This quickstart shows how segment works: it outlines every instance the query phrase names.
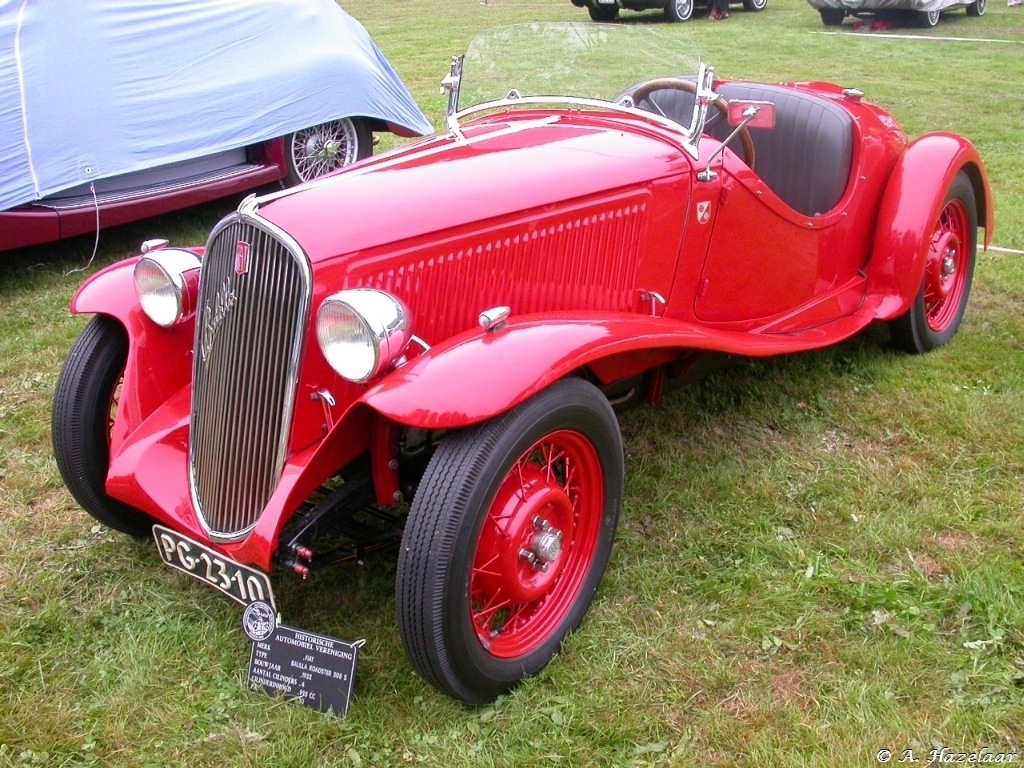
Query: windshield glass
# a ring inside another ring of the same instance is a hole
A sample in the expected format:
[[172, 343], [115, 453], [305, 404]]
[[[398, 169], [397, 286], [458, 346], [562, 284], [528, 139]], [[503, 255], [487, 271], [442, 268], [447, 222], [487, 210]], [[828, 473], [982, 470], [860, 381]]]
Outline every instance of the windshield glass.
[[657, 78], [678, 77], [696, 80], [700, 72], [700, 53], [695, 42], [676, 31], [679, 25], [665, 25], [665, 29], [642, 26], [609, 25], [586, 23], [552, 24], [537, 23], [503, 27], [488, 31], [472, 41], [464, 56], [457, 110], [462, 112], [476, 105], [506, 99], [513, 89], [520, 97], [564, 97], [564, 101], [593, 100], [613, 103], [626, 91], [639, 83]]

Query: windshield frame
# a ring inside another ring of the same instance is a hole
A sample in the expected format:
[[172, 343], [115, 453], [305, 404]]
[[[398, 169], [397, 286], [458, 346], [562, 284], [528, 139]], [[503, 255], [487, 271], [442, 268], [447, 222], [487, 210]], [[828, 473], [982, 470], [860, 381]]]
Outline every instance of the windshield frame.
[[[448, 96], [446, 122], [449, 131], [461, 140], [464, 123], [474, 118], [490, 112], [507, 112], [519, 109], [540, 108], [550, 111], [578, 112], [582, 110], [596, 110], [616, 112], [656, 125], [676, 135], [679, 147], [694, 159], [699, 159], [698, 143], [702, 134], [708, 108], [719, 96], [713, 91], [714, 69], [703, 62], [694, 43], [697, 54], [696, 81], [687, 79], [695, 88], [694, 106], [689, 125], [685, 125], [655, 112], [637, 108], [628, 95], [606, 99], [571, 95], [523, 95], [514, 87], [502, 98], [490, 99], [461, 108], [459, 104], [463, 89], [465, 54], [452, 57], [449, 73], [441, 82], [441, 93]], [[517, 25], [493, 30], [482, 37], [506, 30], [520, 28], [531, 28], [539, 33], [565, 30], [575, 35], [579, 34], [579, 25], [575, 23]], [[660, 73], [656, 79], [672, 79], [671, 75]], [[609, 27], [611, 25], [587, 25], [588, 29]], [[470, 47], [474, 45], [479, 38], [475, 38]]]

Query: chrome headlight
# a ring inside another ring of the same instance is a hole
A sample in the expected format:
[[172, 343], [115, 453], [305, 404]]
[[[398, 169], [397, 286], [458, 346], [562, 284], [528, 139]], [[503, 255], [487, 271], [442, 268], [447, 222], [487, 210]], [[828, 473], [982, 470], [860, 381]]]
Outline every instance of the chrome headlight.
[[330, 295], [320, 306], [317, 317], [317, 336], [322, 352], [333, 369], [346, 380], [357, 383], [369, 381], [391, 367], [402, 355], [412, 337], [412, 324], [408, 311], [402, 302], [387, 293], [372, 289], [349, 289]]
[[200, 260], [196, 255], [188, 251], [176, 249], [161, 249], [148, 252], [138, 261], [134, 269], [134, 283], [139, 302], [145, 314], [155, 323], [164, 327], [170, 327], [191, 317], [195, 309]]

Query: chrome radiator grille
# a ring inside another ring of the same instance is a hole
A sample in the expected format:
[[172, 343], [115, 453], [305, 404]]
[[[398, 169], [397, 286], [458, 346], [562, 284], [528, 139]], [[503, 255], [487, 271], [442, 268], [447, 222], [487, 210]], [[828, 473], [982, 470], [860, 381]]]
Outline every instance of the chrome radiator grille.
[[300, 356], [306, 331], [312, 289], [309, 263], [298, 244], [260, 219], [241, 213], [221, 223], [210, 237], [202, 269], [195, 352], [190, 447], [190, 482], [196, 510], [211, 536], [221, 540], [239, 539], [254, 526], [278, 484], [285, 458], [292, 417]]

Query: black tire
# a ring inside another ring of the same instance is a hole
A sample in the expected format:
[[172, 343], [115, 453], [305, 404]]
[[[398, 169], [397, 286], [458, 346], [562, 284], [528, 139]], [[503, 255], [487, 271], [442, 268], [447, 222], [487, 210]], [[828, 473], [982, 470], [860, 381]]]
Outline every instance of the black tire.
[[917, 18], [920, 26], [926, 28], [933, 28], [938, 25], [941, 16], [941, 12], [937, 10], [933, 11], [923, 11], [917, 12]]
[[977, 0], [966, 7], [967, 16], [974, 17], [980, 17], [984, 15], [987, 9], [987, 0]]
[[827, 8], [818, 9], [824, 26], [837, 26], [842, 25], [846, 15], [845, 9]]
[[75, 342], [63, 367], [56, 386], [51, 423], [52, 442], [57, 465], [67, 487], [83, 509], [102, 524], [137, 538], [149, 536], [154, 520], [142, 512], [109, 497], [104, 489], [109, 463], [109, 440], [110, 420], [117, 405], [117, 397], [127, 359], [128, 347], [127, 334], [119, 322], [107, 316], [98, 315], [91, 320]]
[[592, 20], [598, 22], [609, 22], [618, 18], [619, 12], [618, 6], [603, 6], [588, 5], [588, 11]]
[[966, 173], [961, 171], [950, 186], [933, 233], [920, 289], [908, 312], [888, 323], [895, 346], [907, 352], [917, 354], [928, 352], [949, 342], [957, 332], [966, 309], [972, 284], [977, 248], [977, 211], [974, 189]]
[[287, 136], [285, 140], [285, 161], [287, 173], [286, 184], [292, 186], [314, 179], [370, 156], [373, 150], [373, 141], [369, 123], [365, 119], [346, 117], [301, 130]]
[[749, 12], [759, 12], [764, 10], [768, 4], [768, 0], [743, 0], [744, 9]]
[[623, 493], [623, 452], [618, 424], [607, 399], [592, 385], [580, 379], [563, 380], [500, 417], [452, 435], [440, 444], [424, 475], [408, 516], [399, 557], [396, 586], [397, 617], [401, 639], [413, 668], [431, 684], [468, 704], [485, 704], [545, 667], [585, 616], [605, 570], [612, 548]]
[[694, 0], [668, 0], [665, 7], [665, 13], [668, 19], [672, 22], [686, 22], [692, 17], [694, 9]]

